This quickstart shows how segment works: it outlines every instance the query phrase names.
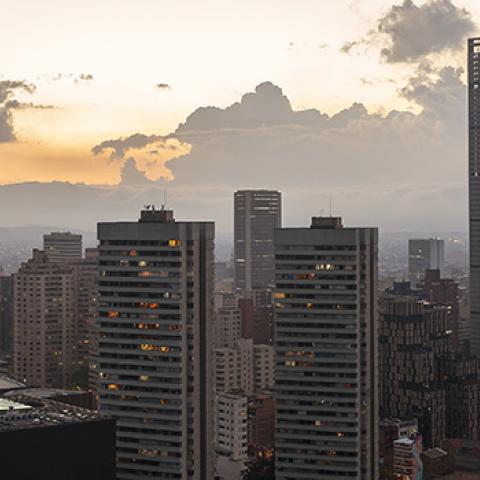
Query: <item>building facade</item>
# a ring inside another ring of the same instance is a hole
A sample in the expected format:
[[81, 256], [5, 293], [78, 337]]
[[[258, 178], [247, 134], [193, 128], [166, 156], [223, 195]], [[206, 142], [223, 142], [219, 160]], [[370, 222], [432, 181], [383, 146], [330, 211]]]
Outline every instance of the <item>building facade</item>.
[[248, 454], [247, 415], [248, 397], [241, 395], [230, 393], [217, 394], [216, 401], [215, 443], [216, 450], [220, 452], [225, 456], [229, 456], [233, 461], [246, 461]]
[[422, 284], [425, 278], [425, 270], [439, 270], [441, 273], [444, 269], [444, 240], [431, 238], [429, 239], [410, 239], [408, 243], [408, 264], [409, 280], [412, 287], [416, 287], [418, 284]]
[[43, 249], [46, 253], [52, 262], [69, 262], [81, 259], [83, 256], [82, 239], [82, 235], [78, 234], [73, 234], [69, 232], [51, 232], [53, 233], [43, 235]]
[[0, 265], [0, 355], [4, 355], [11, 354], [13, 349], [13, 276], [5, 274]]
[[30, 385], [63, 388], [70, 385], [73, 373], [76, 369], [77, 347], [75, 325], [74, 279], [71, 268], [67, 264], [52, 263], [44, 251], [34, 250], [32, 258], [22, 264], [19, 270], [14, 276], [14, 347], [13, 368], [15, 378]]
[[480, 357], [480, 38], [471, 38], [468, 42], [468, 112], [469, 160], [468, 166], [469, 178], [469, 211], [470, 257], [470, 317], [472, 331], [471, 348], [471, 353]]
[[97, 368], [98, 378], [99, 410], [117, 419], [117, 478], [121, 480], [151, 477], [160, 479], [211, 480], [213, 473], [214, 438], [213, 433], [214, 405], [210, 348], [213, 343], [214, 227], [213, 222], [176, 222], [172, 210], [143, 210], [139, 222], [99, 223], [98, 228], [99, 250], [98, 349]]
[[275, 321], [276, 475], [277, 480], [294, 480], [373, 479], [378, 477], [377, 307], [377, 280], [378, 232], [372, 228], [343, 228], [340, 218], [313, 217], [311, 228], [283, 228], [275, 231], [276, 317]]
[[255, 288], [261, 288], [272, 286], [274, 282], [274, 257], [273, 234], [274, 229], [281, 226], [281, 193], [273, 190], [240, 190], [234, 193], [234, 248], [235, 280], [236, 288], [242, 290], [249, 291]]
[[221, 307], [216, 309], [215, 314], [215, 347], [218, 348], [225, 348], [223, 347], [233, 348], [241, 337], [241, 312], [239, 308], [235, 307]]

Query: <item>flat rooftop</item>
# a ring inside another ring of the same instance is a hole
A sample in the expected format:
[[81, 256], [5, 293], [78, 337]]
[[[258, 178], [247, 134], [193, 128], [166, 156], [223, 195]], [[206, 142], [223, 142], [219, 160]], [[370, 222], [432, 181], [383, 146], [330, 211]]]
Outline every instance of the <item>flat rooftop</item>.
[[8, 431], [70, 424], [101, 420], [106, 418], [97, 412], [45, 398], [37, 398], [28, 396], [19, 391], [17, 395], [9, 395], [9, 398], [0, 397], [0, 434]]

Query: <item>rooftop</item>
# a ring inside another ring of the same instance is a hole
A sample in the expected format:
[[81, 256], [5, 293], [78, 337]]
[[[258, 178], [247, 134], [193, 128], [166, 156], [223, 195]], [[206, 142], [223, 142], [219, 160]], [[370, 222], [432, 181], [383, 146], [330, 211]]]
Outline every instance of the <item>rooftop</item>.
[[51, 426], [79, 423], [90, 421], [95, 421], [104, 418], [95, 411], [91, 411], [86, 409], [62, 403], [55, 400], [34, 398], [19, 392], [10, 398], [0, 397], [0, 433], [15, 430], [19, 430]]
[[423, 455], [432, 459], [444, 457], [445, 456], [449, 454], [445, 451], [437, 447], [423, 451]]

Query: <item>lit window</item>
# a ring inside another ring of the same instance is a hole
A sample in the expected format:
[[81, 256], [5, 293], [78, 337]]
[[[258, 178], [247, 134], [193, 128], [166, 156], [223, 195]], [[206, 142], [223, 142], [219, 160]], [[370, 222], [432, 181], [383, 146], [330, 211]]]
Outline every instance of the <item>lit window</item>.
[[150, 344], [141, 344], [140, 346], [141, 350], [146, 351], [150, 351], [154, 350], [154, 346]]
[[131, 250], [128, 255], [131, 256], [137, 256], [138, 254], [136, 250]]
[[167, 346], [161, 346], [160, 349], [161, 352], [166, 353], [170, 351], [169, 347]]
[[119, 312], [117, 311], [109, 311], [108, 313], [108, 317], [111, 318], [118, 318], [119, 316]]
[[143, 260], [141, 261], [139, 261], [138, 264], [139, 267], [145, 267], [147, 266], [147, 262]]
[[145, 375], [142, 375], [139, 377], [140, 381], [147, 381], [149, 380], [149, 376]]
[[282, 292], [278, 292], [274, 294], [274, 298], [277, 299], [282, 299], [286, 298], [286, 294]]
[[107, 389], [113, 391], [117, 391], [119, 390], [119, 386], [116, 384], [112, 384], [114, 383], [110, 384], [109, 384], [107, 388], [109, 388]]
[[171, 247], [179, 247], [181, 244], [181, 240], [171, 239], [168, 241], [168, 245]]

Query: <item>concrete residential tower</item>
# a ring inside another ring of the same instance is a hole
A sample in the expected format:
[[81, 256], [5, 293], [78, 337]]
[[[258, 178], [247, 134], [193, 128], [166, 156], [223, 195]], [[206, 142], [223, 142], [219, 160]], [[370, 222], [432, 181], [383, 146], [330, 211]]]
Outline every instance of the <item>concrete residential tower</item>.
[[235, 281], [237, 289], [249, 291], [255, 288], [271, 287], [274, 282], [274, 259], [273, 230], [281, 226], [281, 193], [273, 190], [240, 190], [234, 193], [234, 243]]
[[275, 321], [276, 473], [276, 480], [323, 480], [346, 479], [370, 480], [378, 478], [377, 303], [377, 256], [378, 234], [375, 228], [343, 228], [340, 218], [313, 217], [311, 228], [282, 228], [275, 231], [275, 299], [276, 317]]
[[82, 239], [82, 235], [78, 234], [73, 234], [69, 232], [52, 232], [43, 236], [43, 249], [47, 254], [51, 262], [69, 262], [78, 260], [82, 258], [83, 254]]
[[100, 223], [98, 227], [100, 276], [99, 283], [98, 329], [99, 333], [97, 368], [100, 411], [117, 419], [117, 478], [121, 480], [150, 478], [175, 480], [211, 480], [213, 476], [213, 426], [214, 410], [210, 348], [212, 344], [214, 259], [214, 224], [210, 222], [175, 222], [172, 211], [149, 209], [142, 211], [139, 222]]
[[468, 40], [468, 88], [469, 110], [469, 219], [470, 245], [470, 316], [472, 332], [471, 345], [471, 353], [480, 356], [480, 37]]

